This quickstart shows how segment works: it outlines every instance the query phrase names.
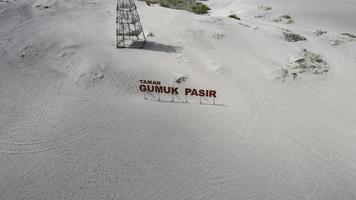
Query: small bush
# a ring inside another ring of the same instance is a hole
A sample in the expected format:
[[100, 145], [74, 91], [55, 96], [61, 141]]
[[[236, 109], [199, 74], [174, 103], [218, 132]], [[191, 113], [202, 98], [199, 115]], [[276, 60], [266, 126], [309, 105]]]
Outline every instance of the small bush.
[[187, 5], [187, 3], [183, 0], [160, 0], [160, 6], [168, 8], [179, 9], [184, 9]]
[[196, 2], [192, 7], [192, 12], [196, 13], [197, 14], [203, 14], [208, 13], [209, 10], [211, 10], [208, 6], [200, 2]]
[[290, 24], [294, 23], [294, 22], [293, 18], [289, 15], [285, 14], [286, 15], [282, 15], [277, 18], [273, 19], [273, 21], [278, 23], [282, 22], [286, 24]]
[[304, 41], [308, 40], [305, 37], [295, 33], [291, 32], [283, 32], [284, 38], [286, 41], [291, 42]]
[[282, 14], [281, 18], [287, 19], [291, 19], [293, 18], [289, 15], [285, 15], [287, 14], [283, 15]]
[[232, 18], [237, 20], [241, 20], [240, 17], [239, 17], [235, 14], [231, 14], [227, 17]]

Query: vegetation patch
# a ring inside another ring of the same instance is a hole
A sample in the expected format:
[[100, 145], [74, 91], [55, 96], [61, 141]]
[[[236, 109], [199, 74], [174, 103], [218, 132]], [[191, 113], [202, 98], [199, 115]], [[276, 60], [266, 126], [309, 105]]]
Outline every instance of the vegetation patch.
[[314, 31], [314, 33], [316, 36], [320, 36], [327, 33], [327, 31], [323, 30], [318, 30], [318, 29]]
[[201, 2], [195, 2], [195, 4], [191, 7], [192, 11], [193, 12], [197, 14], [203, 14], [208, 13], [209, 10], [211, 10], [209, 7]]
[[286, 14], [284, 15], [279, 16], [284, 19], [291, 19], [293, 18], [289, 15]]
[[310, 52], [305, 49], [304, 49], [296, 55], [297, 56], [292, 57], [289, 63], [284, 67], [274, 72], [276, 79], [284, 81], [288, 78], [292, 78], [293, 80], [298, 79], [304, 74], [322, 75], [326, 74], [329, 70], [329, 66], [327, 64], [320, 55]]
[[207, 5], [201, 2], [197, 2], [196, 0], [146, 0], [146, 3], [149, 5], [154, 4], [158, 4], [163, 7], [174, 9], [182, 10], [186, 10], [197, 14], [204, 14], [208, 13], [209, 10], [211, 10]]
[[355, 35], [348, 33], [342, 33], [341, 35], [347, 36], [353, 39], [356, 39], [356, 35]]
[[330, 39], [330, 44], [333, 46], [338, 46], [345, 43], [350, 42], [356, 41], [356, 35], [355, 35], [348, 33], [342, 33], [342, 34], [338, 36], [331, 40]]
[[322, 58], [320, 55], [310, 52], [305, 49], [292, 59], [290, 63], [286, 67], [294, 79], [295, 77], [299, 75], [307, 72], [318, 75], [319, 74], [324, 74], [328, 72], [329, 68], [327, 64]]
[[287, 30], [284, 32], [283, 33], [284, 39], [289, 42], [305, 41], [307, 41], [307, 38], [291, 31]]
[[259, 5], [261, 6], [258, 6], [258, 9], [266, 11], [272, 10], [272, 7], [263, 5]]
[[336, 39], [335, 40], [331, 40], [330, 43], [332, 46], [338, 46], [344, 43], [345, 41], [340, 40]]
[[295, 22], [293, 18], [289, 15], [287, 14], [286, 14], [279, 16], [280, 17], [274, 19], [273, 21], [276, 22], [281, 22], [287, 24], [291, 24]]

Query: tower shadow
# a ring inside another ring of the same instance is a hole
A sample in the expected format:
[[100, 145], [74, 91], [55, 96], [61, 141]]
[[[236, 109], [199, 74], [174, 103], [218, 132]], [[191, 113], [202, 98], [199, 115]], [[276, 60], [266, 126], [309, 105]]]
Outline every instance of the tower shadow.
[[157, 51], [171, 53], [175, 53], [179, 51], [182, 47], [169, 45], [159, 43], [150, 41], [146, 41], [142, 49], [143, 50]]

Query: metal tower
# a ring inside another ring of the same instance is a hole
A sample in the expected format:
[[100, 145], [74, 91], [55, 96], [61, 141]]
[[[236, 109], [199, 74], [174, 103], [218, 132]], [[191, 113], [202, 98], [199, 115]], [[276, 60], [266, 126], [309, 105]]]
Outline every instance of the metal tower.
[[117, 48], [142, 48], [146, 40], [142, 26], [140, 20], [134, 0], [117, 0], [117, 7], [116, 30], [116, 38]]

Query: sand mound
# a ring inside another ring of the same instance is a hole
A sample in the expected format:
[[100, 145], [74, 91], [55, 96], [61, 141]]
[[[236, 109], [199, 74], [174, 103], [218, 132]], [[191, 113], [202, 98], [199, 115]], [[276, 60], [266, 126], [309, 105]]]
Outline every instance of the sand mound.
[[274, 72], [276, 79], [284, 81], [284, 80], [288, 78], [292, 78], [294, 80], [299, 78], [304, 74], [322, 75], [327, 73], [329, 71], [329, 67], [325, 61], [324, 61], [320, 55], [310, 52], [305, 49], [302, 50], [302, 51], [292, 58], [289, 64], [285, 67], [278, 70]]

